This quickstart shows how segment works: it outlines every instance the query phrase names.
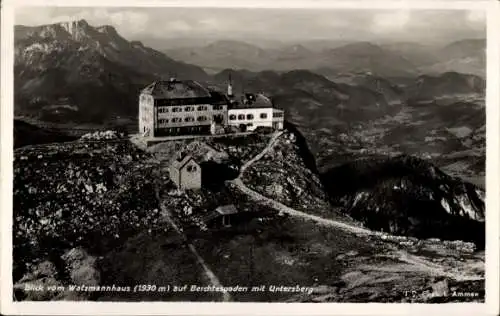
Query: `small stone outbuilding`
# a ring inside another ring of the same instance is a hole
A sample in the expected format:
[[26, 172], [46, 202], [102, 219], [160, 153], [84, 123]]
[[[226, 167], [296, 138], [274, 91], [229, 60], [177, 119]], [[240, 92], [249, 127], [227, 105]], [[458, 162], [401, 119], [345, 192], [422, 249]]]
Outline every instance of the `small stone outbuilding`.
[[169, 171], [171, 179], [179, 189], [183, 190], [196, 189], [200, 189], [202, 185], [202, 174], [201, 167], [195, 160], [191, 155], [187, 155], [174, 160], [172, 163]]

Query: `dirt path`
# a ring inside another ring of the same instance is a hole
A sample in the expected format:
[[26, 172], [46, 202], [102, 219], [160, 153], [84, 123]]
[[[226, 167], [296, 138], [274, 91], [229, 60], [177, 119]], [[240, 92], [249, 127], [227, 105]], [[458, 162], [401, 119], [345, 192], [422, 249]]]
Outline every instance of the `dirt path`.
[[[374, 231], [365, 228], [352, 225], [310, 214], [300, 211], [298, 211], [279, 202], [269, 198], [253, 190], [245, 185], [241, 179], [244, 171], [254, 163], [263, 157], [275, 144], [278, 139], [283, 133], [281, 131], [273, 136], [266, 147], [256, 156], [244, 164], [238, 177], [230, 182], [247, 195], [258, 202], [267, 206], [271, 207], [280, 212], [305, 219], [313, 221], [321, 225], [328, 226], [334, 228], [339, 229], [359, 235], [374, 235], [379, 236], [384, 235], [380, 232]], [[451, 271], [444, 266], [430, 261], [418, 256], [409, 253], [403, 250], [399, 250], [396, 257], [399, 262], [411, 265], [415, 269], [433, 275], [445, 276], [459, 281], [470, 280], [480, 280], [485, 278], [475, 273], [469, 274], [466, 271]]]
[[288, 214], [293, 216], [315, 221], [319, 224], [332, 227], [337, 228], [348, 231], [353, 233], [367, 235], [373, 235], [378, 233], [372, 231], [364, 228], [351, 225], [347, 224], [337, 221], [329, 219], [324, 218], [296, 210], [281, 203], [266, 197], [259, 193], [249, 188], [243, 183], [241, 179], [237, 178], [237, 179], [230, 181], [235, 185], [243, 192], [252, 198], [260, 203], [273, 208], [280, 212]]
[[242, 166], [238, 177], [230, 182], [237, 186], [240, 190], [258, 202], [269, 206], [283, 213], [289, 214], [293, 216], [315, 221], [320, 224], [325, 226], [329, 226], [342, 229], [351, 232], [359, 234], [376, 234], [376, 233], [364, 228], [346, 224], [333, 220], [324, 218], [296, 210], [272, 199], [268, 198], [246, 186], [241, 179], [244, 171], [254, 163], [259, 160], [275, 145], [277, 141], [283, 134], [283, 132], [279, 132], [274, 134], [265, 148], [258, 154]]
[[240, 174], [238, 178], [241, 177], [246, 169], [254, 163], [262, 158], [275, 144], [277, 140], [283, 133], [283, 131], [274, 134], [270, 140], [265, 148], [258, 154], [250, 160], [245, 163], [240, 169]]
[[[161, 200], [158, 188], [156, 185], [155, 190], [155, 194], [160, 206], [161, 212], [162, 215], [165, 219], [175, 230], [182, 238], [186, 244], [193, 255], [194, 255], [198, 262], [202, 267], [207, 278], [212, 286], [219, 287], [223, 287], [219, 279], [205, 261], [199, 254], [193, 244], [188, 241], [185, 235], [179, 227], [175, 223], [172, 218], [170, 213], [165, 207]], [[222, 300], [225, 302], [231, 301], [233, 299], [229, 293], [224, 291], [222, 294]]]

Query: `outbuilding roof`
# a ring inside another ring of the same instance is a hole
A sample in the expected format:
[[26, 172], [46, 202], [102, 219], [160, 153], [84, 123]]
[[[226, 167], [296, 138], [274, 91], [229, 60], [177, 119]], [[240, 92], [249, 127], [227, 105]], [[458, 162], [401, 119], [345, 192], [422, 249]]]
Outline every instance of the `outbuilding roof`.
[[208, 222], [214, 219], [223, 215], [229, 215], [238, 213], [238, 211], [236, 207], [232, 204], [230, 205], [226, 205], [217, 207], [214, 211], [208, 213], [201, 219], [205, 222]]
[[[185, 156], [180, 159], [177, 159], [172, 162], [172, 167], [173, 167], [179, 170], [183, 168], [189, 161], [194, 160], [195, 160], [192, 156], [188, 155]], [[196, 161], [195, 162], [196, 164]]]
[[227, 215], [234, 214], [238, 213], [238, 211], [234, 204], [228, 204], [230, 205], [226, 205], [220, 206], [216, 208], [216, 212], [222, 215]]

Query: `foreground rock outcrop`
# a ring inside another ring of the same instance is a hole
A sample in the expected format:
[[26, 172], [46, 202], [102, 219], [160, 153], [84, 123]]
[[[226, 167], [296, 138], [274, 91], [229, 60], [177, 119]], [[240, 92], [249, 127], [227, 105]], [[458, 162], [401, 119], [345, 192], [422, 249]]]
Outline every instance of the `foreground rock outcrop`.
[[84, 291], [74, 291], [75, 286], [98, 286], [101, 280], [99, 268], [96, 257], [90, 255], [82, 248], [72, 248], [64, 253], [60, 258], [53, 257], [52, 261], [44, 260], [37, 264], [28, 264], [27, 272], [14, 285], [14, 296], [16, 300], [31, 300], [35, 301], [54, 300], [86, 300], [92, 296]]
[[152, 231], [163, 228], [153, 188], [153, 178], [151, 174], [151, 168], [147, 163], [148, 156], [134, 148], [129, 142], [79, 142], [41, 146], [34, 148], [21, 148], [15, 152], [14, 171], [13, 221], [14, 275], [15, 281], [22, 277], [28, 268], [25, 264], [30, 264], [42, 258], [60, 258], [66, 250], [80, 246], [98, 253], [104, 252], [120, 243], [123, 239], [140, 231]]

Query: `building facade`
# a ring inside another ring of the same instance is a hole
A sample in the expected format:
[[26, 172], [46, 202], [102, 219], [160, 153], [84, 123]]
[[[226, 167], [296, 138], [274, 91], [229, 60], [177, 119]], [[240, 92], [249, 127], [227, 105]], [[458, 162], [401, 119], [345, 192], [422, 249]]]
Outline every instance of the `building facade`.
[[225, 126], [227, 123], [227, 112], [228, 102], [224, 95], [214, 91], [210, 91], [194, 81], [188, 80], [178, 81], [180, 80], [172, 79], [168, 81], [156, 81], [141, 91], [139, 98], [139, 133], [145, 136], [157, 137], [166, 136], [197, 134], [210, 134], [213, 125]]
[[245, 126], [245, 130], [249, 131], [253, 131], [258, 127], [269, 127], [274, 129], [279, 130], [283, 129], [284, 121], [284, 114], [283, 110], [278, 109], [270, 107], [272, 108], [237, 108], [228, 110], [228, 125], [233, 126], [240, 127]]
[[273, 107], [272, 101], [264, 95], [247, 93], [241, 97], [241, 101], [235, 101], [230, 82], [227, 95], [207, 89], [195, 81], [171, 79], [167, 81], [156, 81], [142, 90], [139, 99], [139, 133], [144, 136], [155, 137], [183, 135], [193, 135], [216, 134], [224, 131], [224, 127], [229, 126], [237, 127], [248, 131], [252, 131], [259, 127], [267, 127], [279, 130], [283, 129], [284, 123], [284, 111]]
[[283, 129], [284, 123], [284, 111], [280, 109], [275, 108], [272, 103], [271, 100], [262, 94], [257, 94], [247, 93], [241, 98], [241, 102], [232, 102], [228, 111], [228, 125], [239, 127], [248, 131], [252, 131], [259, 127], [268, 127], [277, 130]]

